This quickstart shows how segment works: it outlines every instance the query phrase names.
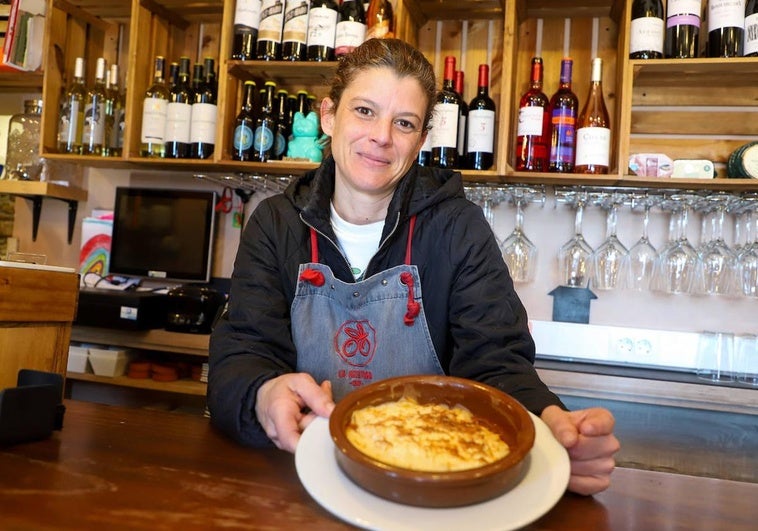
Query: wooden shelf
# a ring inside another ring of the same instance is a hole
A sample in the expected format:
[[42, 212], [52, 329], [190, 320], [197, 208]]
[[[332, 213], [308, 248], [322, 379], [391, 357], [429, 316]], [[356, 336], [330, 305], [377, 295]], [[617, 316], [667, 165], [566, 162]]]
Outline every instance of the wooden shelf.
[[43, 83], [43, 74], [35, 72], [32, 73], [19, 71], [18, 73], [12, 72], [0, 72], [0, 86], [3, 92], [8, 92], [13, 91], [17, 92], [26, 91], [41, 91]]
[[0, 183], [0, 193], [27, 197], [36, 196], [41, 196], [58, 199], [66, 201], [86, 201], [87, 197], [87, 191], [76, 187], [67, 186], [50, 182], [10, 180], [2, 180]]
[[111, 377], [103, 376], [87, 373], [78, 373], [68, 371], [66, 377], [70, 380], [91, 382], [102, 384], [143, 389], [182, 394], [200, 396], [205, 396], [207, 392], [207, 383], [186, 379], [182, 379], [171, 382], [160, 382], [149, 379], [144, 379], [130, 378], [126, 376]]
[[754, 191], [758, 189], [758, 179], [741, 179], [725, 178], [703, 179], [667, 178], [655, 178], [613, 174], [603, 175], [563, 174], [536, 172], [513, 172], [505, 177], [506, 182], [530, 184], [542, 184], [556, 186], [573, 185], [619, 187], [633, 187], [707, 190], [720, 190], [736, 192], [745, 191]]
[[635, 87], [663, 87], [675, 93], [677, 87], [684, 85], [704, 91], [712, 87], [727, 87], [738, 92], [740, 88], [749, 87], [753, 90], [758, 86], [758, 58], [746, 57], [726, 58], [671, 59], [647, 60], [630, 60], [630, 66], [633, 70]]
[[337, 61], [326, 62], [304, 61], [300, 62], [284, 61], [240, 61], [232, 60], [227, 62], [229, 73], [240, 80], [275, 81], [279, 85], [295, 86], [300, 85], [308, 86], [321, 84], [328, 87], [338, 65]]
[[[527, 18], [575, 18], [598, 17], [610, 17], [617, 21], [623, 10], [624, 0], [565, 0], [561, 2], [554, 0], [518, 0], [516, 6], [520, 19]], [[463, 7], [468, 3], [461, 3]]]
[[71, 335], [71, 339], [78, 342], [111, 345], [115, 346], [184, 354], [203, 357], [208, 357], [210, 334], [190, 334], [167, 331], [162, 329], [156, 329], [140, 331], [134, 331], [95, 327], [89, 327], [73, 325]]

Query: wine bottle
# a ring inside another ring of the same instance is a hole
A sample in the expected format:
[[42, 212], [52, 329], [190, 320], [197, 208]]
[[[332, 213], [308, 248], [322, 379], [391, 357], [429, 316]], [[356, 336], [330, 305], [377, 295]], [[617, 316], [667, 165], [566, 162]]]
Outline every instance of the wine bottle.
[[335, 57], [339, 58], [349, 53], [363, 42], [366, 36], [366, 17], [362, 1], [360, 0], [343, 0], [339, 12], [339, 19], [336, 27], [335, 42]]
[[58, 148], [60, 153], [77, 154], [82, 154], [82, 137], [84, 118], [84, 108], [87, 92], [85, 87], [84, 74], [85, 65], [83, 57], [76, 57], [75, 62], [73, 79], [64, 96], [60, 111], [58, 134]]
[[165, 145], [164, 158], [188, 158], [190, 154], [190, 137], [192, 104], [194, 97], [191, 91], [190, 80], [190, 61], [189, 57], [184, 56], [180, 58], [179, 67], [176, 80], [173, 86], [169, 91], [169, 102], [167, 107], [166, 126], [164, 138]]
[[701, 0], [667, 0], [667, 10], [665, 44], [665, 58], [697, 58], [699, 53], [699, 35], [701, 24]]
[[154, 64], [153, 84], [146, 90], [143, 102], [140, 155], [144, 157], [163, 158], [165, 150], [164, 139], [169, 93], [165, 80], [165, 58], [161, 56], [156, 56]]
[[204, 69], [202, 63], [195, 63], [193, 66], [193, 72], [192, 76], [191, 87], [193, 94], [197, 94], [201, 89], [204, 79]]
[[430, 132], [431, 137], [431, 165], [437, 167], [455, 169], [458, 165], [458, 152], [457, 148], [459, 105], [459, 98], [454, 89], [454, 76], [456, 61], [454, 56], [445, 56], [442, 90], [437, 93], [434, 109], [434, 125]]
[[630, 59], [658, 59], [663, 57], [664, 31], [664, 9], [662, 0], [636, 0], [632, 1], [631, 16], [630, 39]]
[[458, 117], [458, 132], [457, 137], [458, 159], [458, 168], [464, 168], [467, 160], [466, 155], [466, 148], [467, 120], [469, 110], [463, 95], [464, 89], [464, 82], [465, 76], [463, 71], [456, 70], [454, 74], [454, 83], [455, 91], [458, 97], [459, 112]]
[[273, 158], [277, 131], [277, 127], [275, 109], [275, 101], [276, 83], [273, 81], [266, 81], [261, 92], [261, 108], [256, 120], [253, 136], [253, 160], [259, 162], [266, 162]]
[[258, 33], [256, 52], [256, 58], [259, 60], [265, 60], [269, 61], [280, 60], [281, 56], [281, 46], [283, 27], [283, 15], [284, 7], [283, 0], [262, 0]]
[[123, 143], [123, 135], [122, 128], [124, 117], [124, 101], [119, 86], [119, 68], [117, 64], [112, 64], [108, 73], [106, 87], [105, 112], [106, 118], [103, 154], [105, 156], [120, 156]]
[[571, 173], [574, 168], [574, 162], [576, 142], [576, 124], [578, 109], [578, 99], [572, 89], [572, 73], [573, 61], [569, 58], [564, 58], [561, 63], [560, 83], [559, 87], [550, 100], [548, 113], [550, 117], [551, 133], [551, 139], [548, 171], [559, 173]]
[[481, 64], [478, 71], [477, 94], [469, 104], [467, 144], [467, 167], [476, 170], [486, 170], [492, 167], [494, 160], [494, 140], [496, 109], [495, 103], [489, 96], [489, 65]]
[[307, 51], [307, 59], [310, 61], [335, 61], [334, 48], [337, 22], [339, 14], [339, 9], [335, 0], [313, 0], [310, 8], [308, 20]]
[[102, 155], [104, 138], [105, 124], [105, 109], [106, 87], [105, 83], [106, 71], [106, 60], [101, 57], [96, 60], [96, 71], [94, 84], [88, 92], [86, 98], [84, 108], [84, 121], [82, 135], [83, 154], [87, 155]]
[[610, 166], [610, 147], [611, 141], [610, 120], [604, 100], [602, 85], [602, 58], [594, 58], [592, 62], [591, 75], [591, 82], [587, 99], [579, 116], [575, 163], [575, 173], [590, 174], [607, 174]]
[[[432, 162], [432, 155], [431, 151], [432, 147], [432, 136], [430, 131], [427, 132], [424, 142], [423, 142], [417, 157], [417, 163], [421, 166], [431, 166]], [[429, 125], [431, 130], [433, 127], [433, 117]]]
[[745, 0], [708, 0], [708, 57], [735, 57], [742, 56], [744, 39]]
[[243, 95], [243, 99], [240, 111], [236, 117], [233, 134], [232, 151], [231, 155], [232, 159], [240, 161], [249, 161], [253, 160], [253, 142], [255, 122], [255, 98], [257, 90], [256, 84], [253, 80], [244, 81]]
[[255, 58], [256, 46], [261, 9], [261, 0], [236, 0], [234, 20], [234, 32], [231, 58], [237, 60], [251, 60]]
[[516, 171], [548, 171], [548, 162], [549, 122], [547, 113], [549, 102], [547, 97], [542, 90], [543, 78], [543, 63], [541, 57], [533, 57], [531, 67], [530, 86], [520, 99], [517, 131], [516, 158]]
[[206, 57], [200, 71], [204, 71], [204, 76], [198, 88], [194, 93], [194, 98], [192, 106], [190, 132], [190, 158], [206, 159], [211, 157], [215, 148], [217, 117], [217, 88], [215, 80], [215, 60], [210, 57]]
[[744, 41], [743, 52], [745, 56], [758, 56], [758, 0], [747, 0], [745, 11], [744, 32]]
[[306, 61], [307, 32], [308, 16], [310, 2], [307, 0], [286, 0], [285, 5], [283, 29], [282, 42], [282, 59], [289, 61]]
[[366, 35], [366, 39], [375, 38], [394, 38], [394, 14], [392, 5], [390, 0], [370, 0], [366, 16], [367, 31]]
[[277, 131], [275, 141], [273, 158], [277, 160], [281, 160], [286, 152], [288, 140], [290, 132], [288, 121], [288, 92], [284, 89], [278, 89], [276, 95], [276, 113]]

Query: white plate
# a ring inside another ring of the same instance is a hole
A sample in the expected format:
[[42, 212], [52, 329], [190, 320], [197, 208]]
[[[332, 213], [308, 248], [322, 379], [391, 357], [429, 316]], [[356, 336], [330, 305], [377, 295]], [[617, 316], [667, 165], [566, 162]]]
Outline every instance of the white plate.
[[305, 430], [296, 449], [295, 462], [299, 478], [310, 495], [323, 507], [341, 519], [353, 525], [367, 529], [413, 530], [432, 529], [436, 531], [470, 529], [473, 525], [479, 531], [517, 529], [532, 523], [550, 510], [562, 496], [568, 484], [570, 469], [568, 453], [554, 438], [546, 425], [537, 417], [532, 415], [536, 432], [535, 443], [528, 457], [527, 472], [520, 483], [502, 496], [479, 504], [454, 508], [427, 508], [404, 505], [375, 496], [353, 483], [341, 470], [336, 461], [327, 418], [317, 418]]

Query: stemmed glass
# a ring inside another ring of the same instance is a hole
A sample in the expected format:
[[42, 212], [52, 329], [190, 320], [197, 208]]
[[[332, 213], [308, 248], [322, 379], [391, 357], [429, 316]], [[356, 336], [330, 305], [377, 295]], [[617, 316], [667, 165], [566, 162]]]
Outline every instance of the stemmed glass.
[[619, 284], [619, 279], [621, 278], [622, 264], [626, 259], [628, 251], [618, 238], [616, 232], [618, 209], [618, 205], [623, 203], [624, 198], [621, 194], [612, 193], [599, 199], [600, 206], [606, 210], [606, 240], [596, 248], [592, 256], [594, 287], [601, 290], [615, 289]]
[[669, 231], [670, 236], [668, 244], [661, 251], [656, 262], [653, 285], [655, 289], [672, 294], [682, 294], [691, 293], [694, 283], [698, 254], [687, 238], [687, 227], [688, 213], [692, 197], [685, 194], [677, 194], [663, 200], [661, 207], [671, 212]]
[[531, 282], [536, 276], [538, 249], [523, 232], [523, 210], [527, 203], [535, 200], [540, 201], [544, 204], [545, 196], [544, 190], [540, 193], [534, 189], [522, 187], [514, 187], [510, 192], [510, 197], [516, 207], [516, 220], [515, 227], [509, 236], [502, 242], [501, 247], [502, 254], [514, 282]]
[[758, 194], [745, 196], [741, 200], [738, 207], [743, 214], [745, 225], [745, 243], [738, 252], [736, 260], [736, 269], [737, 285], [742, 295], [754, 297], [758, 297], [758, 214]]
[[649, 219], [651, 207], [659, 201], [655, 198], [646, 194], [642, 196], [632, 196], [632, 209], [641, 204], [644, 208], [641, 238], [629, 249], [623, 268], [625, 275], [625, 286], [630, 290], [640, 291], [649, 289], [653, 275], [654, 267], [658, 252], [650, 242], [648, 235]]
[[468, 186], [464, 188], [467, 198], [481, 207], [484, 214], [485, 218], [493, 229], [493, 233], [495, 232], [494, 217], [494, 208], [505, 198], [506, 192], [501, 188], [496, 188], [491, 186], [479, 184], [479, 185]]
[[698, 292], [706, 294], [725, 294], [729, 292], [732, 285], [732, 281], [735, 270], [736, 257], [723, 238], [723, 225], [726, 212], [731, 196], [724, 194], [714, 194], [707, 197], [700, 203], [704, 218], [711, 220], [711, 234], [710, 239], [704, 241], [699, 253], [697, 267]]
[[563, 285], [574, 287], [586, 287], [591, 276], [592, 268], [592, 259], [593, 249], [586, 241], [582, 233], [582, 223], [584, 207], [587, 201], [587, 193], [579, 191], [567, 194], [566, 201], [575, 207], [574, 236], [560, 248], [558, 256], [560, 277]]

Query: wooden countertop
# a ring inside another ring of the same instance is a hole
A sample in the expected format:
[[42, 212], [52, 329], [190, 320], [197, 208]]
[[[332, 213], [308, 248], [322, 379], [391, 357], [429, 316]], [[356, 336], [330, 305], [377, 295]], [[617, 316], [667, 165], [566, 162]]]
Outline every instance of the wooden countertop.
[[[298, 480], [292, 455], [280, 451], [243, 448], [212, 429], [207, 418], [160, 411], [130, 409], [68, 400], [63, 430], [46, 440], [0, 449], [0, 511], [3, 527], [16, 530], [63, 529], [148, 529], [152, 530], [236, 528], [255, 529], [349, 529], [310, 497]], [[634, 529], [752, 529], [758, 515], [758, 484], [619, 468], [614, 474], [612, 488], [592, 498], [566, 494], [550, 512], [527, 529], [584, 529], [603, 530]]]

